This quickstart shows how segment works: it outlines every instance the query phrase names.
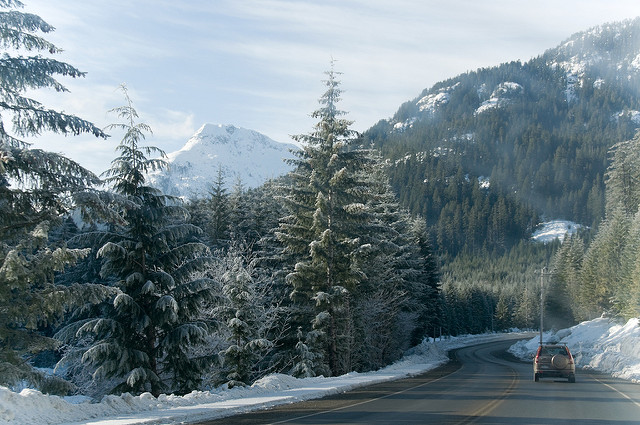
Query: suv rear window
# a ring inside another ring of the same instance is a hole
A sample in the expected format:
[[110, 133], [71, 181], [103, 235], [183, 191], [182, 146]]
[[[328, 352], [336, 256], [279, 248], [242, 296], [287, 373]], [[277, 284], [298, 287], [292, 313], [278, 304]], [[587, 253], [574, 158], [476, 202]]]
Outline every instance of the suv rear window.
[[558, 354], [567, 356], [568, 354], [566, 347], [558, 346], [560, 347], [541, 347], [540, 354], [541, 355], [549, 356], [553, 356]]

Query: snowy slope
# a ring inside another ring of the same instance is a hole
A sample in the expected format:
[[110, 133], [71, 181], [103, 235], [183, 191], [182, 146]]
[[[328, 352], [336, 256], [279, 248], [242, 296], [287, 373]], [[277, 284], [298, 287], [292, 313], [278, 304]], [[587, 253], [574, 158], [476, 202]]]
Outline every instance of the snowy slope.
[[259, 186], [269, 179], [284, 175], [292, 169], [284, 162], [284, 158], [292, 158], [291, 149], [297, 149], [296, 145], [277, 142], [258, 132], [229, 125], [204, 124], [188, 141], [182, 149], [168, 154], [169, 170], [157, 171], [147, 176], [150, 184], [160, 189], [166, 194], [188, 198], [200, 197], [206, 195], [218, 176], [218, 170], [222, 169], [227, 189], [231, 187], [240, 179], [245, 189]]
[[[603, 24], [575, 34], [555, 48], [548, 50], [541, 56], [549, 70], [561, 69], [564, 73], [564, 88], [563, 95], [568, 103], [578, 100], [577, 89], [590, 82], [596, 90], [615, 81], [634, 81], [640, 73], [640, 43], [637, 42], [640, 30], [640, 18], [625, 21]], [[416, 115], [406, 116], [407, 105], [403, 105], [394, 118], [388, 120], [394, 130], [400, 132], [412, 127], [417, 121], [435, 118], [452, 100], [452, 96], [457, 91], [466, 89], [458, 81], [443, 87], [440, 83], [425, 91], [413, 101]], [[513, 103], [517, 100], [522, 100], [527, 91], [522, 85], [512, 81], [483, 80], [479, 72], [476, 88], [477, 99], [480, 103], [476, 110], [476, 115], [498, 108], [502, 108]], [[638, 111], [625, 109], [618, 112], [617, 117], [628, 116], [634, 117]], [[537, 57], [528, 62], [536, 67], [540, 66], [537, 62]], [[496, 77], [500, 78], [500, 73], [494, 73]]]
[[557, 239], [562, 242], [566, 235], [572, 235], [582, 226], [571, 221], [565, 220], [555, 220], [547, 222], [541, 224], [539, 229], [533, 233], [532, 238], [535, 241], [543, 243], [550, 243]]

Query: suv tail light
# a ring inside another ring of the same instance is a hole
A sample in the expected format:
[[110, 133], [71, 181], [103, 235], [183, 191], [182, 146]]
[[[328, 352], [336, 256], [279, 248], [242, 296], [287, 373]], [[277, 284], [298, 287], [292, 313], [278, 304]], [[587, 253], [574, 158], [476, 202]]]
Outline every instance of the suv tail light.
[[573, 356], [572, 355], [567, 346], [567, 351], [569, 362], [569, 364], [573, 364], [574, 362]]

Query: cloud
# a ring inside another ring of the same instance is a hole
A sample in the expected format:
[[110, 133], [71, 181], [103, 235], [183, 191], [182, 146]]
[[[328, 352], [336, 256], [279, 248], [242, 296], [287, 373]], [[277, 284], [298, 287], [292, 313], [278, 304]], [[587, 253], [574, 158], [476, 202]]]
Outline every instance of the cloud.
[[[27, 7], [58, 28], [47, 37], [66, 51], [59, 58], [87, 72], [87, 77], [69, 83], [71, 94], [37, 94], [49, 104], [100, 124], [111, 122], [105, 111], [123, 103], [115, 88], [126, 81], [142, 120], [154, 127], [153, 141], [168, 151], [175, 150], [204, 122], [231, 124], [260, 131], [277, 140], [287, 141], [289, 134], [305, 133], [311, 129], [310, 113], [317, 107], [317, 100], [325, 88], [320, 84], [331, 57], [336, 58], [344, 95], [340, 108], [346, 110], [358, 130], [364, 130], [379, 120], [391, 116], [403, 102], [416, 98], [424, 88], [464, 72], [517, 59], [525, 61], [559, 44], [573, 33], [609, 21], [640, 16], [640, 3], [636, 0], [565, 0], [516, 1], [438, 0], [322, 0], [230, 0], [177, 2], [166, 0], [66, 0], [62, 2], [28, 0]], [[95, 154], [86, 161], [96, 162]]]
[[168, 153], [180, 149], [186, 142], [197, 130], [194, 114], [181, 111], [177, 111], [165, 109], [153, 114], [151, 120], [147, 121], [153, 131], [153, 135], [151, 141], [158, 141], [153, 143]]

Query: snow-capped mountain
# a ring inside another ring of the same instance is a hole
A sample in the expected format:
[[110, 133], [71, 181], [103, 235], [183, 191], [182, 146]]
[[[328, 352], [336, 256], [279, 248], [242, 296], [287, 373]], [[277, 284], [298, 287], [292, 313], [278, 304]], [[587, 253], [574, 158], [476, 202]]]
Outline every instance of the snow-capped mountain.
[[[470, 72], [436, 84], [429, 89], [425, 89], [419, 97], [402, 106], [396, 115], [388, 121], [395, 132], [403, 132], [412, 127], [419, 121], [432, 120], [446, 116], [448, 110], [457, 108], [457, 115], [467, 113], [459, 107], [463, 102], [476, 115], [517, 104], [535, 101], [540, 92], [554, 85], [561, 90], [562, 99], [570, 106], [595, 92], [602, 92], [613, 87], [637, 96], [640, 73], [640, 18], [620, 22], [603, 24], [575, 34], [555, 48], [548, 49], [540, 56], [524, 64], [518, 62], [506, 63], [496, 67]], [[628, 96], [613, 100], [609, 103], [620, 103], [621, 108], [615, 116], [639, 121], [640, 112], [630, 108]], [[594, 87], [592, 91], [585, 90], [588, 86]], [[520, 81], [511, 81], [504, 78], [511, 78]]]
[[148, 174], [149, 183], [169, 195], [178, 196], [189, 199], [205, 196], [218, 177], [218, 170], [222, 170], [227, 188], [232, 187], [239, 179], [246, 189], [259, 186], [269, 179], [286, 174], [292, 169], [283, 159], [294, 157], [290, 151], [298, 149], [294, 144], [277, 142], [258, 132], [229, 125], [204, 124], [186, 143], [180, 150], [168, 154], [169, 169]]

